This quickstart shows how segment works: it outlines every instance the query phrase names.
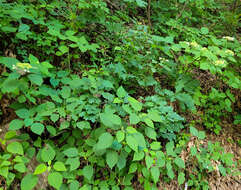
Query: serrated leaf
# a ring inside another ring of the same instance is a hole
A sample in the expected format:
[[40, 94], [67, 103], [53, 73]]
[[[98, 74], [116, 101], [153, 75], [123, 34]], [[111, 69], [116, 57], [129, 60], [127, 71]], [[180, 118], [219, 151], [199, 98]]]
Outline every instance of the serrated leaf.
[[110, 150], [112, 151], [108, 151], [106, 155], [106, 161], [108, 165], [111, 169], [117, 164], [118, 160], [118, 153], [114, 151]]
[[124, 98], [127, 94], [123, 87], [121, 85], [117, 90], [117, 96], [120, 98]]
[[177, 157], [176, 157], [174, 161], [175, 164], [180, 168], [185, 168], [185, 164], [183, 160], [181, 158]]
[[141, 103], [134, 98], [132, 97], [128, 97], [128, 100], [134, 110], [139, 111], [137, 112], [141, 111], [142, 107], [142, 103]]
[[134, 154], [133, 161], [139, 161], [143, 159], [145, 154], [144, 153], [143, 151], [139, 152], [135, 152]]
[[78, 156], [77, 158], [68, 158], [66, 162], [67, 165], [70, 165], [70, 171], [76, 170], [78, 167], [79, 169], [80, 163]]
[[49, 185], [50, 185], [55, 188], [57, 189], [61, 189], [60, 188], [63, 182], [63, 176], [58, 172], [52, 172], [54, 173], [50, 173], [48, 176], [48, 181]]
[[153, 158], [151, 158], [148, 154], [145, 158], [145, 161], [147, 169], [149, 169], [153, 164], [153, 160], [154, 162]]
[[112, 113], [104, 112], [106, 113], [101, 113], [100, 116], [101, 121], [104, 125], [108, 127], [113, 128], [116, 126], [120, 127], [121, 123], [121, 118], [117, 115]]
[[55, 155], [56, 154], [54, 149], [48, 144], [47, 144], [41, 152], [41, 158], [44, 162], [48, 162], [54, 159]]
[[44, 132], [44, 125], [40, 123], [34, 123], [33, 126], [32, 124], [30, 128], [33, 133], [40, 135]]
[[155, 166], [156, 167], [152, 167], [151, 169], [151, 173], [153, 180], [155, 184], [159, 181], [160, 173], [159, 168]]
[[178, 184], [181, 185], [185, 182], [185, 174], [182, 172], [181, 171], [178, 175]]
[[104, 133], [100, 136], [97, 144], [96, 147], [98, 150], [109, 148], [112, 144], [113, 142], [113, 137], [110, 133], [106, 132], [107, 133]]
[[47, 166], [44, 164], [40, 164], [35, 168], [34, 175], [37, 175], [43, 173], [47, 170]]
[[63, 154], [66, 155], [68, 157], [75, 157], [79, 155], [77, 154], [79, 154], [77, 149], [75, 148], [69, 148], [65, 150], [64, 149]]
[[22, 128], [24, 124], [24, 121], [23, 120], [15, 119], [16, 120], [12, 120], [9, 125], [9, 130], [17, 130]]
[[130, 119], [129, 117], [130, 121], [130, 124], [134, 124], [134, 125], [138, 123], [139, 121], [140, 123], [140, 119], [139, 116], [134, 113], [130, 114]]
[[19, 142], [13, 142], [11, 143], [7, 146], [7, 151], [14, 154], [18, 154], [23, 155], [24, 154], [23, 149], [22, 143], [21, 145]]
[[14, 165], [14, 169], [21, 173], [25, 173], [26, 171], [26, 165], [25, 167], [24, 163], [18, 163]]
[[31, 82], [31, 83], [35, 84], [39, 86], [41, 86], [43, 82], [43, 79], [41, 75], [37, 74], [29, 74], [28, 77]]
[[130, 148], [134, 150], [136, 152], [138, 152], [138, 143], [135, 138], [130, 135], [129, 134], [126, 138], [126, 141]]
[[92, 166], [88, 165], [89, 166], [85, 166], [82, 171], [85, 178], [88, 178], [86, 179], [91, 180], [92, 177], [94, 173], [94, 170]]
[[158, 111], [153, 110], [153, 111], [148, 112], [148, 118], [149, 118], [154, 121], [157, 122], [161, 122], [162, 120]]
[[118, 131], [116, 134], [117, 141], [119, 142], [119, 143], [123, 141], [125, 137], [125, 133], [122, 131]]
[[54, 163], [53, 168], [57, 171], [67, 171], [67, 170], [63, 162], [58, 161]]
[[38, 181], [38, 177], [33, 175], [34, 174], [28, 174], [26, 175], [25, 175], [21, 182], [21, 186], [20, 184], [21, 190], [32, 190], [36, 185]]

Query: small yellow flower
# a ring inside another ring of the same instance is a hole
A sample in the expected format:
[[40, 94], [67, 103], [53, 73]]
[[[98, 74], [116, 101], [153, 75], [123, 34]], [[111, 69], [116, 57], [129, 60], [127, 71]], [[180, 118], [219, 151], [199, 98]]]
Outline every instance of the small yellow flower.
[[225, 66], [225, 61], [223, 60], [218, 60], [213, 63], [213, 64], [217, 66]]
[[234, 56], [234, 52], [228, 49], [229, 50], [227, 50], [224, 52], [231, 55]]
[[191, 42], [190, 45], [194, 47], [198, 47], [199, 45], [195, 42]]
[[28, 63], [17, 63], [16, 66], [23, 69], [29, 69], [33, 67]]
[[229, 41], [234, 41], [236, 39], [234, 37], [226, 36], [224, 36], [223, 39], [225, 39]]

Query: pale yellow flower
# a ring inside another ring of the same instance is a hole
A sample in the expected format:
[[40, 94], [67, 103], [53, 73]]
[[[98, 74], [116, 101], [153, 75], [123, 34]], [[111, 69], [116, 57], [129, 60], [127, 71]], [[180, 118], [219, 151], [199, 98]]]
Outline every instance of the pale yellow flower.
[[191, 42], [190, 45], [194, 47], [198, 47], [199, 45], [195, 42]]
[[233, 56], [234, 56], [234, 52], [228, 49], [229, 50], [225, 50], [225, 53], [229, 54]]
[[33, 67], [28, 63], [17, 63], [16, 66], [23, 69], [29, 69]]
[[219, 66], [225, 66], [225, 61], [223, 60], [215, 60], [217, 61], [213, 62], [214, 65]]
[[229, 41], [234, 41], [236, 39], [234, 37], [226, 36], [224, 36], [223, 39], [225, 39]]

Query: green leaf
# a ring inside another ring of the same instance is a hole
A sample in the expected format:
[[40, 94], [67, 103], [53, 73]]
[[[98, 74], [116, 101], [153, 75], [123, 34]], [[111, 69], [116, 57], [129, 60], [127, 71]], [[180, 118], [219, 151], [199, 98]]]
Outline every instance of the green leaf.
[[33, 133], [40, 135], [44, 132], [44, 125], [40, 123], [34, 123], [33, 126], [32, 124], [30, 128]]
[[85, 166], [82, 171], [84, 177], [88, 179], [88, 180], [92, 180], [91, 179], [94, 173], [94, 170], [92, 166], [88, 165], [89, 166]]
[[49, 185], [50, 185], [55, 188], [57, 189], [61, 189], [60, 188], [63, 182], [63, 176], [58, 172], [52, 172], [54, 173], [50, 173], [48, 176], [48, 181]]
[[158, 150], [162, 147], [161, 146], [160, 142], [152, 142], [150, 145], [151, 149], [154, 150]]
[[67, 171], [67, 170], [63, 162], [58, 161], [54, 163], [56, 164], [53, 165], [53, 168], [57, 171]]
[[152, 128], [154, 128], [154, 125], [151, 119], [147, 118], [145, 118], [144, 121], [147, 125], [148, 126]]
[[90, 123], [87, 121], [82, 121], [77, 123], [77, 127], [82, 130], [85, 129], [91, 129]]
[[108, 165], [111, 169], [117, 164], [118, 160], [118, 153], [114, 151], [111, 150], [107, 152], [106, 157], [106, 161]]
[[53, 122], [54, 122], [58, 121], [59, 117], [59, 115], [57, 114], [52, 114], [50, 118]]
[[121, 124], [121, 118], [117, 115], [112, 113], [106, 112], [105, 113], [101, 113], [100, 116], [101, 122], [106, 126], [112, 128], [116, 126], [120, 126]]
[[140, 118], [138, 117], [139, 116], [134, 113], [133, 113], [131, 114], [130, 115], [130, 124], [134, 124], [134, 125], [138, 123], [139, 121], [140, 123]]
[[209, 29], [205, 27], [202, 27], [201, 29], [201, 33], [205, 35], [209, 33]]
[[37, 175], [43, 173], [47, 170], [47, 166], [46, 165], [42, 163], [43, 164], [40, 164], [35, 168], [34, 175]]
[[190, 131], [192, 135], [198, 137], [199, 132], [198, 131], [196, 128], [192, 127], [190, 127]]
[[28, 109], [22, 108], [24, 109], [18, 109], [16, 112], [17, 116], [23, 119], [29, 118], [30, 116], [30, 111]]
[[175, 175], [172, 169], [171, 163], [168, 162], [166, 165], [167, 170], [167, 174], [170, 179], [172, 179], [176, 176]]
[[183, 160], [181, 158], [177, 157], [176, 157], [174, 161], [175, 164], [180, 168], [185, 168], [185, 164]]
[[21, 144], [18, 142], [14, 142], [10, 143], [7, 147], [7, 151], [14, 154], [18, 154], [23, 155], [24, 154], [22, 144]]
[[22, 128], [24, 124], [24, 121], [23, 120], [15, 119], [16, 120], [12, 120], [9, 125], [9, 130], [17, 130]]
[[126, 141], [130, 148], [134, 150], [136, 152], [138, 152], [138, 143], [135, 138], [130, 135], [129, 134], [126, 138]]
[[56, 154], [54, 149], [48, 144], [43, 148], [45, 149], [42, 149], [41, 154], [41, 158], [44, 162], [48, 162], [54, 159], [55, 155]]
[[35, 84], [39, 86], [41, 86], [43, 82], [43, 79], [41, 75], [37, 74], [29, 74], [28, 77], [31, 82], [31, 83]]
[[151, 169], [151, 173], [153, 180], [155, 184], [159, 181], [160, 173], [159, 168], [155, 166], [156, 167], [152, 167]]
[[66, 99], [70, 97], [71, 93], [71, 89], [69, 87], [65, 86], [63, 87], [62, 88], [62, 89], [60, 93], [63, 98]]
[[133, 173], [135, 173], [137, 169], [137, 163], [135, 162], [131, 164], [129, 168], [128, 174]]
[[69, 48], [67, 46], [63, 45], [59, 47], [59, 49], [63, 54], [68, 52], [69, 50]]
[[202, 139], [201, 140], [205, 139], [206, 135], [205, 137], [205, 132], [203, 131], [199, 131], [198, 134], [198, 139]]
[[137, 112], [141, 111], [142, 107], [142, 103], [141, 103], [134, 98], [132, 97], [128, 97], [128, 100], [134, 110], [139, 111]]
[[38, 58], [31, 54], [29, 56], [29, 60], [31, 64], [39, 64], [39, 62]]
[[149, 169], [153, 164], [153, 160], [154, 162], [153, 158], [148, 155], [145, 157], [145, 161], [147, 169]]
[[14, 138], [14, 136], [15, 138], [17, 134], [16, 131], [9, 131], [5, 134], [4, 138], [5, 140], [9, 140]]
[[181, 171], [178, 175], [178, 184], [180, 185], [184, 183], [185, 181], [185, 174], [182, 172]]
[[118, 131], [116, 134], [117, 141], [119, 142], [119, 143], [123, 141], [125, 137], [125, 133], [122, 131]]
[[25, 167], [24, 163], [18, 163], [14, 165], [14, 169], [20, 172], [21, 173], [25, 173], [26, 171], [26, 165]]
[[144, 153], [143, 151], [139, 152], [135, 152], [134, 154], [133, 161], [139, 161], [143, 159], [145, 154]]
[[70, 171], [72, 171], [78, 169], [80, 165], [79, 157], [75, 158], [68, 158], [66, 162], [67, 165], [70, 165]]
[[156, 122], [161, 122], [162, 120], [160, 116], [159, 112], [154, 110], [155, 111], [152, 111], [148, 112], [148, 117], [152, 120]]
[[121, 86], [120, 86], [117, 91], [117, 96], [120, 98], [124, 98], [127, 94], [123, 87]]
[[113, 141], [113, 137], [110, 133], [106, 132], [107, 133], [103, 133], [99, 138], [98, 142], [96, 146], [97, 150], [105, 149], [110, 147], [112, 145]]
[[32, 190], [36, 185], [38, 181], [38, 177], [33, 175], [34, 174], [28, 174], [26, 175], [25, 175], [21, 182], [21, 186], [20, 184], [21, 190]]
[[174, 142], [172, 141], [168, 142], [166, 145], [166, 149], [167, 155], [176, 156], [175, 152], [173, 151], [174, 147]]
[[77, 154], [79, 154], [77, 149], [75, 148], [70, 148], [66, 149], [64, 152], [63, 150], [63, 154], [67, 156], [68, 157], [75, 157], [79, 155]]

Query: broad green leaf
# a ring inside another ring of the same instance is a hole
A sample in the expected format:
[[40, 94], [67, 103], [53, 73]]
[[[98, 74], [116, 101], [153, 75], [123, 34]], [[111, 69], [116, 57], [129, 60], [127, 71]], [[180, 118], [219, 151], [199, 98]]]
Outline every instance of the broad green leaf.
[[166, 145], [166, 149], [167, 155], [176, 156], [176, 155], [173, 149], [174, 149], [174, 142], [172, 141], [168, 142]]
[[57, 171], [67, 171], [67, 170], [63, 162], [58, 161], [54, 163], [53, 168]]
[[29, 56], [29, 60], [31, 64], [39, 64], [39, 62], [38, 58], [31, 54]]
[[75, 157], [77, 158], [68, 158], [66, 162], [67, 165], [70, 165], [70, 171], [72, 171], [78, 169], [80, 165], [79, 157]]
[[139, 161], [143, 159], [145, 154], [144, 153], [143, 151], [139, 152], [135, 152], [134, 154], [133, 161]]
[[92, 180], [91, 179], [94, 173], [94, 170], [92, 166], [88, 165], [89, 166], [85, 166], [82, 171], [84, 177], [88, 179], [88, 180]]
[[5, 140], [9, 140], [15, 137], [16, 137], [17, 134], [16, 131], [9, 131], [5, 134], [4, 138]]
[[151, 149], [154, 150], [158, 150], [162, 147], [161, 146], [160, 142], [152, 142], [150, 145]]
[[128, 100], [134, 110], [139, 111], [137, 112], [141, 111], [142, 107], [142, 103], [141, 103], [134, 98], [132, 97], [128, 97]]
[[120, 127], [121, 123], [121, 118], [117, 115], [112, 113], [104, 112], [106, 113], [101, 113], [100, 116], [101, 122], [106, 126], [111, 128], [115, 128], [115, 126], [116, 126]]
[[15, 112], [17, 115], [19, 117], [23, 119], [29, 118], [30, 116], [30, 111], [28, 109], [22, 108], [24, 109], [19, 109]]
[[41, 154], [41, 158], [44, 162], [48, 162], [54, 159], [55, 155], [56, 154], [54, 149], [48, 144], [42, 149]]
[[29, 174], [25, 175], [23, 179], [21, 181], [21, 186], [20, 184], [21, 190], [32, 190], [36, 185], [38, 181], [38, 177], [33, 175], [34, 174]]
[[47, 170], [47, 166], [46, 165], [42, 163], [43, 164], [40, 164], [35, 168], [34, 175], [37, 175], [43, 173]]
[[140, 123], [140, 119], [139, 116], [134, 113], [130, 114], [130, 119], [129, 117], [130, 121], [130, 124], [134, 124], [134, 125], [138, 123], [139, 121]]
[[128, 174], [133, 173], [135, 173], [137, 169], [137, 163], [135, 162], [131, 164], [129, 168]]
[[14, 142], [10, 143], [7, 147], [7, 151], [14, 154], [18, 154], [23, 155], [24, 154], [22, 144], [21, 144], [18, 142]]
[[40, 135], [44, 132], [44, 125], [40, 123], [36, 123], [32, 124], [30, 128], [33, 133]]
[[77, 122], [77, 127], [82, 130], [85, 129], [91, 129], [90, 123], [87, 121], [80, 121], [82, 122]]
[[60, 188], [63, 182], [63, 176], [58, 172], [52, 172], [54, 173], [50, 173], [48, 176], [48, 181], [49, 185], [50, 185], [55, 188], [57, 189], [61, 189]]
[[119, 142], [119, 143], [123, 141], [125, 137], [125, 133], [122, 131], [118, 131], [116, 134], [117, 141]]
[[198, 139], [202, 139], [201, 140], [205, 139], [206, 135], [205, 137], [205, 132], [203, 131], [199, 131], [198, 134]]
[[153, 164], [153, 160], [154, 162], [153, 158], [148, 155], [145, 157], [145, 161], [147, 169], [149, 169]]
[[123, 87], [121, 85], [117, 90], [117, 96], [120, 98], [124, 98], [127, 94]]
[[209, 29], [205, 27], [202, 27], [201, 29], [201, 33], [205, 35], [209, 33]]
[[69, 50], [69, 48], [67, 46], [63, 45], [59, 47], [59, 49], [63, 54], [68, 52]]
[[28, 75], [28, 77], [31, 82], [31, 83], [35, 84], [39, 86], [41, 86], [43, 82], [43, 79], [41, 75], [37, 74], [32, 74]]
[[153, 111], [148, 112], [148, 119], [149, 117], [152, 121], [157, 122], [161, 122], [162, 120], [158, 111], [153, 110]]
[[17, 130], [22, 128], [24, 124], [24, 121], [23, 120], [15, 119], [16, 120], [12, 120], [9, 125], [9, 130]]
[[126, 131], [130, 134], [138, 133], [136, 132], [138, 131], [134, 128], [130, 126], [129, 125], [126, 129]]
[[185, 174], [182, 172], [181, 171], [178, 175], [178, 184], [181, 185], [185, 182]]
[[107, 152], [106, 157], [106, 161], [108, 165], [111, 169], [117, 164], [118, 160], [118, 153], [114, 151], [111, 150]]
[[126, 136], [126, 141], [130, 148], [134, 150], [136, 152], [138, 152], [138, 143], [135, 138], [130, 135]]
[[64, 152], [63, 150], [63, 154], [67, 156], [68, 157], [75, 157], [79, 155], [77, 154], [79, 154], [77, 149], [75, 148], [70, 148], [66, 149]]
[[60, 91], [62, 97], [65, 99], [69, 98], [71, 94], [71, 90], [70, 87], [66, 86], [62, 87], [61, 93]]
[[190, 131], [192, 135], [198, 137], [199, 132], [198, 131], [196, 128], [192, 127], [190, 127]]
[[155, 166], [151, 168], [151, 173], [153, 180], [155, 184], [159, 181], [160, 173], [159, 168]]
[[181, 158], [177, 157], [176, 157], [174, 161], [175, 164], [180, 168], [185, 168], [185, 164], [183, 160]]
[[152, 128], [154, 128], [154, 125], [151, 119], [147, 118], [145, 118], [144, 121], [147, 125], [148, 126]]
[[53, 122], [54, 122], [58, 121], [59, 117], [59, 115], [57, 114], [52, 114], [50, 118]]
[[18, 163], [14, 165], [14, 169], [20, 172], [21, 173], [25, 173], [26, 171], [26, 165], [25, 167], [24, 163]]
[[103, 133], [99, 138], [99, 140], [96, 146], [97, 149], [99, 150], [108, 148], [112, 145], [113, 141], [113, 137], [110, 133], [106, 132], [107, 133]]

